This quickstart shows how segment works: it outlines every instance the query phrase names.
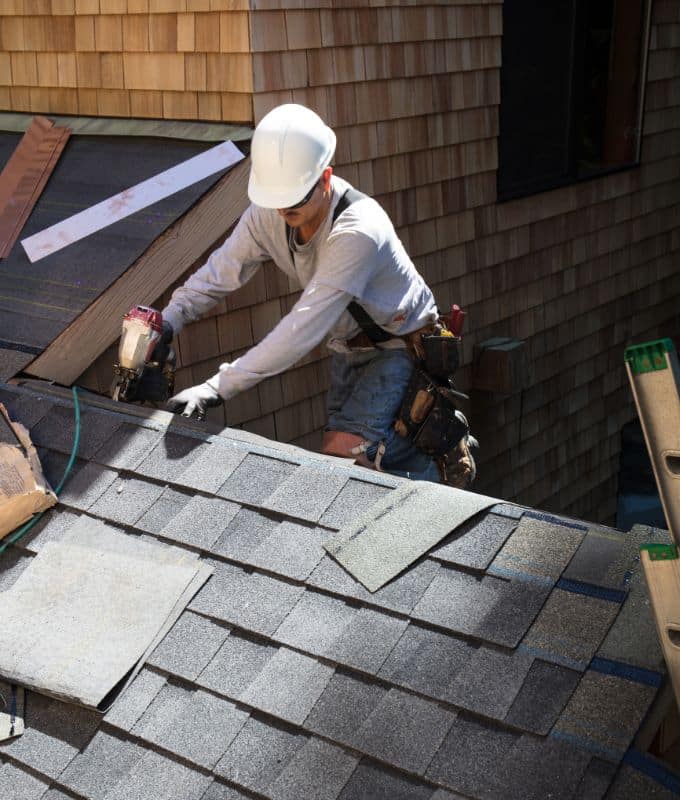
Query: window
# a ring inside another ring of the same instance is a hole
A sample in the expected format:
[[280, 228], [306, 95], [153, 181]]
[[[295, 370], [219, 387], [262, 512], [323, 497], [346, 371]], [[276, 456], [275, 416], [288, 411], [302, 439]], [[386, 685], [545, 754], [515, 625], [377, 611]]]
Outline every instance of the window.
[[649, 0], [528, 0], [505, 0], [503, 7], [503, 26], [498, 189], [499, 200], [506, 200], [560, 186], [637, 163], [639, 149], [644, 63], [646, 59]]

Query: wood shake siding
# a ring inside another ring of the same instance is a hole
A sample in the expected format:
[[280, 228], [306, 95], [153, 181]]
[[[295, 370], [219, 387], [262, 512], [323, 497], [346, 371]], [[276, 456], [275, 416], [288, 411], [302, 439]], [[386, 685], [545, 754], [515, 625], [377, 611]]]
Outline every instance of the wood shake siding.
[[[636, 416], [622, 362], [626, 344], [680, 333], [680, 2], [653, 0], [640, 166], [503, 204], [496, 201], [503, 4], [478, 0], [434, 2], [283, 0], [5, 0], [0, 25], [0, 108], [20, 111], [253, 122], [279, 103], [293, 101], [314, 107], [337, 131], [336, 172], [380, 201], [392, 217], [404, 243], [445, 311], [455, 301], [468, 311], [457, 386], [470, 390], [474, 345], [499, 335], [527, 341], [531, 374], [527, 390], [507, 397], [471, 390], [470, 419], [481, 441], [477, 490], [576, 517], [611, 522], [615, 511], [621, 426]], [[263, 337], [292, 306], [300, 290], [270, 264], [245, 287], [225, 299], [206, 317], [179, 335], [178, 388], [200, 381]], [[315, 450], [324, 424], [328, 361], [322, 346], [289, 371], [263, 383], [216, 410], [215, 420]], [[111, 350], [84, 374], [81, 383], [105, 390], [110, 382]]]

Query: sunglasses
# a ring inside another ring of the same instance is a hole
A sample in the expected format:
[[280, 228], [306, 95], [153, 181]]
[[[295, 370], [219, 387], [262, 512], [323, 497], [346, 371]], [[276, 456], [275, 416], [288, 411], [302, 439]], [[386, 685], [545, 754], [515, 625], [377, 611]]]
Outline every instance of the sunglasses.
[[288, 207], [284, 210], [294, 210], [300, 208], [309, 202], [313, 195], [316, 189], [319, 184], [318, 180], [310, 190], [301, 201], [294, 205]]

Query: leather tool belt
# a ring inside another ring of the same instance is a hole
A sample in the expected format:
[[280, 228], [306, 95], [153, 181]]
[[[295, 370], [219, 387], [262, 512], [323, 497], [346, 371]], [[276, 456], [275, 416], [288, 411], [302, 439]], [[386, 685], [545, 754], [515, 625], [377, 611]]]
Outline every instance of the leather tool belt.
[[469, 432], [467, 421], [456, 405], [455, 397], [461, 395], [452, 388], [452, 378], [459, 364], [458, 341], [441, 323], [406, 340], [415, 359], [416, 365], [406, 390], [395, 426], [397, 433], [404, 437], [410, 436], [415, 445], [428, 454], [436, 458], [446, 456]]

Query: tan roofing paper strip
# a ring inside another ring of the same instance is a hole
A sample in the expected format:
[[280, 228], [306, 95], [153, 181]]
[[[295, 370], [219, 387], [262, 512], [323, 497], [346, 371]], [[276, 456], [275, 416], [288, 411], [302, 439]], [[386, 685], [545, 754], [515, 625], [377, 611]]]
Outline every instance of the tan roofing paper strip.
[[383, 498], [371, 507], [369, 511], [351, 524], [342, 528], [336, 536], [324, 545], [325, 549], [349, 572], [371, 592], [375, 592], [429, 550], [443, 538], [480, 511], [498, 503], [497, 499], [429, 482], [411, 481]]
[[232, 142], [227, 141], [128, 189], [34, 235], [22, 240], [22, 244], [30, 261], [34, 262], [167, 197], [209, 176], [241, 161], [245, 157]]
[[0, 677], [40, 692], [102, 710], [112, 702], [112, 691], [128, 684], [140, 669], [144, 661], [212, 572], [195, 554], [128, 535], [90, 517], [81, 517], [60, 541], [47, 542], [11, 587], [0, 595]]

